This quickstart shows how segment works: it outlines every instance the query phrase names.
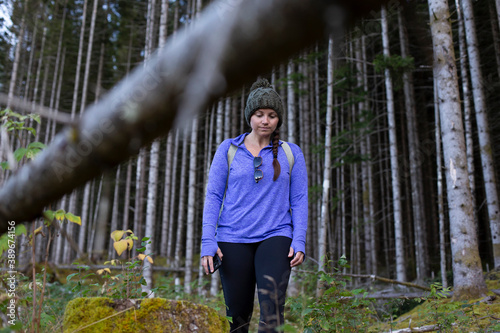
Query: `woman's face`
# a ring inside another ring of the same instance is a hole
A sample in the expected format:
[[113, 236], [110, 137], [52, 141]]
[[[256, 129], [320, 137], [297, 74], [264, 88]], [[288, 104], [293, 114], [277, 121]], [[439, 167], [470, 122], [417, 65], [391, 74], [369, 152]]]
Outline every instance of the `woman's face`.
[[250, 124], [253, 132], [258, 135], [263, 136], [270, 136], [275, 130], [279, 122], [279, 118], [277, 113], [272, 109], [259, 109], [254, 112], [250, 119]]

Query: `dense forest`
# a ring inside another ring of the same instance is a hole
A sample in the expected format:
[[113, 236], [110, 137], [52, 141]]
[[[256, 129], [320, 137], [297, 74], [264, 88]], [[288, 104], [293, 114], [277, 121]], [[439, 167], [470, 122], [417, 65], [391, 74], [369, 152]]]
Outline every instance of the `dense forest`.
[[[491, 0], [423, 1], [412, 0], [400, 2], [392, 1], [345, 30], [306, 48], [261, 76], [267, 78], [280, 94], [287, 108], [281, 139], [299, 144], [307, 160], [309, 190], [309, 224], [307, 238], [307, 259], [317, 269], [323, 269], [326, 258], [337, 259], [344, 254], [350, 263], [349, 273], [377, 275], [401, 281], [441, 280], [443, 284], [483, 289], [484, 282], [477, 272], [500, 268], [500, 224], [497, 180], [500, 157], [500, 119], [497, 110], [500, 106], [500, 2]], [[66, 122], [79, 119], [93, 103], [98, 103], [114, 86], [178, 34], [194, 25], [210, 1], [194, 0], [16, 0], [1, 4], [10, 13], [11, 26], [3, 18], [0, 40], [0, 83], [2, 120], [0, 185], [15, 177], [20, 166], [36, 158], [36, 152], [51, 144]], [[55, 230], [59, 238], [37, 236], [34, 259], [25, 235], [18, 244], [19, 267], [45, 260], [45, 250], [50, 242], [49, 262], [63, 268], [86, 254], [97, 263], [116, 257], [110, 232], [131, 229], [139, 238], [150, 237], [148, 248], [156, 262], [146, 270], [167, 270], [190, 292], [196, 271], [200, 281], [205, 280], [199, 262], [204, 192], [211, 161], [220, 142], [249, 130], [242, 114], [252, 81], [215, 101], [201, 114], [185, 119], [169, 134], [140, 149], [137, 155], [73, 191], [46, 208], [72, 213]], [[20, 114], [36, 114], [41, 105], [50, 112], [25, 118]], [[218, 284], [215, 276], [207, 293], [216, 294]], [[237, 6], [239, 1], [220, 1], [219, 6]], [[43, 225], [43, 218], [34, 222], [33, 231]], [[71, 222], [78, 215], [81, 226]]]

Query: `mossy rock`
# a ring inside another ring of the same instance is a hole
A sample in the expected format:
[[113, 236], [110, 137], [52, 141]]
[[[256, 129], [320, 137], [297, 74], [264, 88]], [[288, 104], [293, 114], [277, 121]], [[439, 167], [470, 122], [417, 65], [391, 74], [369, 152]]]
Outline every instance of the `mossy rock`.
[[180, 301], [157, 298], [138, 300], [117, 300], [101, 297], [94, 297], [90, 298], [78, 298], [69, 302], [66, 308], [63, 321], [63, 331], [68, 333], [76, 331], [84, 333], [99, 332], [203, 332], [212, 333], [229, 332], [229, 324], [226, 318], [220, 316], [217, 311], [206, 306], [185, 301]]

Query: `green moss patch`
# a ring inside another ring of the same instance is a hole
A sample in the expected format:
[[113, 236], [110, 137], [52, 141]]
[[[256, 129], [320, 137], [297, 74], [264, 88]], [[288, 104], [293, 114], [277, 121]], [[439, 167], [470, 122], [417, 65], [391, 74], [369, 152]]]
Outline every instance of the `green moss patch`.
[[385, 323], [372, 326], [368, 332], [388, 332], [400, 329], [417, 328], [425, 326], [436, 325], [440, 328], [434, 331], [451, 332], [472, 332], [476, 331], [493, 332], [500, 328], [500, 322], [497, 317], [500, 312], [500, 297], [491, 296], [487, 298], [469, 301], [452, 301], [452, 299], [440, 299], [428, 300], [408, 312], [393, 320], [392, 323]]
[[69, 302], [64, 315], [63, 328], [64, 332], [83, 332], [87, 333], [96, 332], [199, 332], [216, 333], [229, 331], [229, 324], [227, 320], [219, 315], [216, 310], [206, 306], [185, 301], [170, 300], [158, 298], [138, 300], [116, 300], [100, 297], [78, 298]]

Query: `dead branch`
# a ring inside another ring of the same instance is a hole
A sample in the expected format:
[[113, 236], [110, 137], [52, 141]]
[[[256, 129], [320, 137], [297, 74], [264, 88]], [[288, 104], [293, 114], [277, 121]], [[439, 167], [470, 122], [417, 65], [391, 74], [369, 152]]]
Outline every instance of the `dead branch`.
[[386, 278], [374, 275], [370, 275], [350, 274], [339, 274], [340, 276], [344, 276], [358, 278], [363, 278], [381, 281], [382, 282], [393, 284], [403, 285], [409, 287], [421, 289], [426, 291], [430, 291], [432, 290], [428, 287], [423, 286], [408, 282], [399, 281]]
[[176, 122], [194, 117], [217, 98], [256, 78], [258, 74], [267, 72], [275, 65], [329, 34], [341, 34], [343, 29], [360, 17], [375, 13], [386, 0], [272, 0], [241, 1], [215, 2], [203, 14], [195, 25], [181, 31], [145, 63], [139, 66], [100, 101], [87, 109], [78, 123], [66, 127], [36, 159], [22, 168], [13, 176], [9, 178], [0, 190], [0, 233], [7, 231], [7, 221], [23, 222], [32, 220], [40, 215], [44, 207], [108, 169], [117, 165], [138, 153], [139, 149], [168, 132]]
[[[402, 285], [427, 291], [431, 291], [430, 287], [423, 286], [409, 282], [399, 281], [374, 275], [351, 274], [336, 273], [337, 276], [346, 277], [360, 278], [367, 279], [376, 280], [387, 283], [394, 284]], [[311, 274], [317, 274], [317, 272], [311, 271], [301, 270], [297, 270], [297, 272], [299, 272]]]
[[413, 328], [412, 327], [401, 329], [396, 330], [392, 330], [386, 333], [403, 333], [422, 332], [429, 332], [436, 331], [440, 329], [440, 326], [438, 325], [427, 325], [425, 326]]

